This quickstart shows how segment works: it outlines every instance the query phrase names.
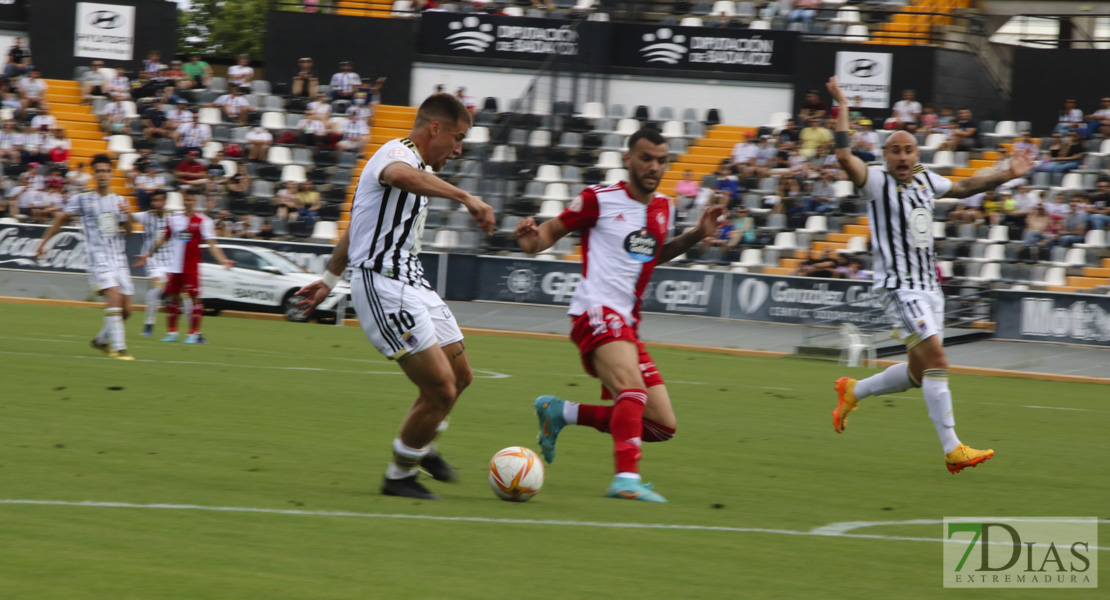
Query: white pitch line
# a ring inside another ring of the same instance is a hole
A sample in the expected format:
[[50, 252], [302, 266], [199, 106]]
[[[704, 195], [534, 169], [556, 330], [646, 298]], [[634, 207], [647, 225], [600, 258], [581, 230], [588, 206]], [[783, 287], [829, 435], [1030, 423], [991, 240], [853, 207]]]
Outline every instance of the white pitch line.
[[[288, 371], [310, 371], [334, 373], [364, 375], [404, 375], [402, 371], [360, 371], [310, 367], [288, 366], [256, 365], [235, 364], [234, 368], [241, 368]], [[55, 358], [68, 358], [82, 360], [114, 360], [101, 356], [81, 355], [61, 356], [57, 355], [14, 351], [0, 350], [0, 353], [25, 356], [37, 356]], [[229, 363], [223, 363], [195, 361], [136, 359], [132, 362], [160, 364], [172, 364], [223, 367], [229, 367]], [[474, 373], [485, 373], [485, 375], [475, 375], [476, 378], [491, 379], [503, 379], [511, 377], [510, 375], [488, 370], [474, 368]]]
[[[836, 523], [806, 531], [779, 529], [677, 524], [606, 522], [481, 517], [460, 517], [391, 513], [364, 513], [341, 511], [318, 511], [181, 504], [143, 504], [119, 502], [30, 500], [26, 499], [0, 499], [0, 505], [19, 505], [193, 511], [265, 514], [295, 516], [406, 520], [471, 523], [619, 529], [696, 531], [735, 533], [748, 533], [816, 537], [830, 537], [939, 543], [967, 543], [962, 540], [946, 540], [938, 538], [860, 534], [847, 533], [852, 529], [864, 526], [917, 524], [934, 524], [942, 522], [935, 520]], [[1110, 547], [1092, 547], [1100, 551], [1110, 551]], [[1007, 545], [1003, 542], [991, 542], [992, 544]], [[1100, 524], [1110, 522], [1106, 520], [1099, 520]]]

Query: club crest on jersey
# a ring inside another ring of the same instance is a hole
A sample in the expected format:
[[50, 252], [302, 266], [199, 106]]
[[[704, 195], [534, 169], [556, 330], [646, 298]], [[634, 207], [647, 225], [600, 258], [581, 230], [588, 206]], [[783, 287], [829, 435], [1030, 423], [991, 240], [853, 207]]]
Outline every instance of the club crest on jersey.
[[404, 147], [396, 147], [389, 152], [387, 156], [390, 158], [404, 158], [406, 153]]
[[570, 204], [568, 210], [572, 212], [581, 212], [584, 206], [584, 202], [582, 196], [578, 194]]
[[646, 263], [655, 258], [659, 243], [657, 238], [645, 228], [629, 234], [624, 241], [624, 248], [628, 255], [635, 260]]

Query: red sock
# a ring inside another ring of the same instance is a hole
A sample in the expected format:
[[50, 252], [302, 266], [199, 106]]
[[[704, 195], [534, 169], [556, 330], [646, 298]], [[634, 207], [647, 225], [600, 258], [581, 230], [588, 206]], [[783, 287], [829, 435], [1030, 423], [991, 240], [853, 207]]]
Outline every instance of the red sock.
[[191, 315], [190, 316], [190, 335], [196, 334], [200, 332], [200, 323], [203, 315], [204, 307], [199, 298], [193, 300]]
[[644, 442], [662, 442], [673, 438], [676, 430], [645, 418], [643, 421], [643, 430], [642, 437]]
[[581, 404], [578, 408], [577, 424], [580, 425], [593, 427], [599, 431], [605, 433], [609, 433], [610, 418], [614, 407], [606, 405], [587, 405]]
[[167, 328], [168, 332], [172, 333], [177, 331], [177, 321], [180, 314], [180, 304], [176, 301], [167, 301], [165, 304], [165, 309], [167, 317]]
[[610, 419], [610, 428], [614, 443], [614, 450], [617, 473], [638, 473], [638, 462], [641, 457], [640, 447], [643, 428], [642, 418], [647, 397], [646, 391], [640, 389], [625, 389], [618, 394]]

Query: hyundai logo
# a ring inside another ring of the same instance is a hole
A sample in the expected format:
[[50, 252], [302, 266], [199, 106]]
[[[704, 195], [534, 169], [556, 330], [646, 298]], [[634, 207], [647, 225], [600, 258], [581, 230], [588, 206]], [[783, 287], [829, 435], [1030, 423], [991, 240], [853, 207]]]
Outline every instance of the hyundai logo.
[[880, 75], [882, 71], [881, 65], [876, 61], [869, 59], [858, 59], [847, 64], [848, 73], [853, 76], [861, 78], [868, 78]]
[[101, 10], [91, 13], [86, 17], [89, 24], [95, 27], [103, 29], [113, 29], [123, 26], [122, 22], [123, 18], [121, 14], [110, 11]]

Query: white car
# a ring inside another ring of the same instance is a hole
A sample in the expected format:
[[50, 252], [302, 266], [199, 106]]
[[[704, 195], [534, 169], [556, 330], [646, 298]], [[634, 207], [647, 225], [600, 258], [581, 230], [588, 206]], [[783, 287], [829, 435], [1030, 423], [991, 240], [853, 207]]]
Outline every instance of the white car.
[[[310, 273], [273, 250], [264, 247], [229, 245], [220, 244], [221, 248], [230, 260], [236, 261], [234, 267], [229, 270], [220, 265], [206, 248], [204, 255], [204, 261], [200, 266], [202, 297], [205, 307], [216, 310], [227, 309], [283, 313], [289, 321], [302, 322], [309, 320], [296, 305], [297, 299], [292, 295], [300, 288], [319, 279], [319, 275]], [[340, 300], [346, 298], [346, 317], [355, 315], [350, 300], [350, 289], [347, 281], [341, 281], [312, 315], [317, 317], [334, 318]]]

